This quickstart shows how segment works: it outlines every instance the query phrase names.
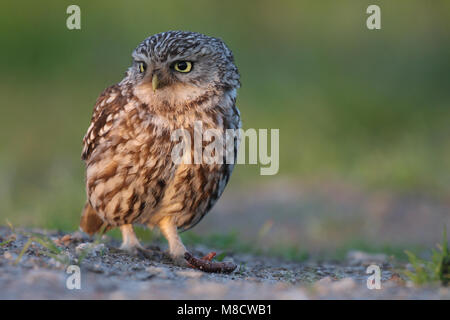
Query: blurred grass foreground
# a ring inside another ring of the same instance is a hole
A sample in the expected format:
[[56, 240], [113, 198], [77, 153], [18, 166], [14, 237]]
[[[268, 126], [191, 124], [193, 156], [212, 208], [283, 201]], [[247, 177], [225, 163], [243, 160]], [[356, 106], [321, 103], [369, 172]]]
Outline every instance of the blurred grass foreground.
[[[95, 100], [104, 88], [120, 80], [131, 60], [130, 54], [137, 44], [151, 34], [173, 29], [191, 30], [223, 38], [232, 50], [243, 78], [238, 100], [245, 128], [280, 128], [280, 170], [277, 176], [259, 176], [259, 166], [239, 165], [222, 200], [194, 232], [199, 234], [237, 232], [239, 236], [262, 246], [288, 244], [294, 248], [333, 248], [362, 242], [395, 245], [423, 245], [438, 242], [442, 224], [450, 225], [450, 1], [376, 1], [382, 11], [382, 30], [370, 31], [365, 26], [369, 1], [219, 1], [172, 2], [126, 1], [83, 1], [75, 3], [81, 7], [81, 30], [67, 30], [66, 23], [68, 1], [13, 2], [4, 0], [0, 6], [0, 70], [0, 93], [2, 98], [0, 124], [0, 225], [7, 219], [17, 225], [57, 228], [69, 231], [77, 229], [80, 213], [84, 200], [84, 167], [80, 159], [82, 137], [87, 129]], [[264, 237], [259, 237], [261, 228], [265, 228]]]

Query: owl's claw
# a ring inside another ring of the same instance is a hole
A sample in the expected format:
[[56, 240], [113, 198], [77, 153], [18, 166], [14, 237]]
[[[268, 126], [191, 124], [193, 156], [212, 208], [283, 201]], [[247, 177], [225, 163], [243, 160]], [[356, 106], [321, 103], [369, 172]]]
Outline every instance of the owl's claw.
[[231, 262], [212, 262], [211, 260], [215, 257], [216, 253], [212, 252], [200, 259], [195, 257], [187, 251], [184, 256], [188, 264], [191, 268], [198, 269], [205, 272], [216, 273], [232, 273], [236, 268], [238, 266]]

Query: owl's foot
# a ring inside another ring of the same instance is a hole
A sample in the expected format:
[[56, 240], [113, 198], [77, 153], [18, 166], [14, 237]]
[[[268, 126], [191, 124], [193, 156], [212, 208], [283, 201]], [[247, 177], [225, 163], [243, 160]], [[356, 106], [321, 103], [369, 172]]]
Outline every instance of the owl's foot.
[[159, 227], [169, 244], [169, 253], [174, 264], [184, 267], [188, 267], [201, 270], [205, 272], [220, 273], [229, 273], [235, 270], [237, 266], [230, 262], [214, 262], [210, 261], [217, 255], [213, 252], [200, 259], [187, 252], [177, 232], [177, 225], [173, 220], [172, 216], [168, 216], [159, 221]]
[[136, 256], [142, 259], [150, 259], [159, 258], [161, 254], [156, 251], [151, 250], [143, 247], [138, 240], [131, 224], [125, 224], [120, 227], [122, 234], [123, 241], [120, 250], [125, 251], [132, 255]]
[[212, 262], [212, 259], [215, 257], [216, 253], [212, 252], [200, 259], [195, 257], [187, 251], [184, 256], [184, 257], [188, 264], [191, 268], [198, 269], [205, 272], [216, 273], [232, 273], [236, 268], [238, 266], [231, 262]]
[[189, 263], [188, 263], [184, 257], [185, 256], [175, 256], [168, 254], [167, 254], [170, 258], [171, 262], [175, 265], [179, 267], [187, 268], [190, 267]]

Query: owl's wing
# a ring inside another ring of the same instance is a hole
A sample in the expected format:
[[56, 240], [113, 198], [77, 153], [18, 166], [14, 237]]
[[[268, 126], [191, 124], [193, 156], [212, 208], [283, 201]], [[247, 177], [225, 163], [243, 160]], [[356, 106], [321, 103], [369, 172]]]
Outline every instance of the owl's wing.
[[87, 161], [94, 150], [97, 147], [102, 136], [106, 135], [113, 125], [114, 116], [127, 102], [126, 97], [122, 96], [120, 89], [118, 85], [114, 85], [102, 91], [104, 92], [99, 97], [96, 102], [91, 120], [91, 122], [86, 134], [83, 139], [83, 143], [82, 160]]

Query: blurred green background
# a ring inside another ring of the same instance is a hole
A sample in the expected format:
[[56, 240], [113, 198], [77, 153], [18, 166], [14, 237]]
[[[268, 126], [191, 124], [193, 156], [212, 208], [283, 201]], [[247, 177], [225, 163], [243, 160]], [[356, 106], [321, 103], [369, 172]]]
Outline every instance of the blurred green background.
[[[84, 166], [80, 159], [82, 138], [88, 126], [95, 100], [104, 88], [119, 81], [130, 63], [132, 50], [149, 35], [168, 30], [191, 30], [222, 38], [233, 51], [242, 77], [238, 100], [245, 128], [280, 128], [280, 170], [277, 176], [260, 176], [258, 166], [238, 166], [228, 190], [251, 190], [252, 186], [274, 185], [284, 178], [296, 185], [343, 183], [369, 193], [381, 191], [400, 196], [425, 197], [448, 209], [450, 199], [450, 2], [421, 0], [373, 1], [205, 1], [33, 1], [21, 2], [5, 0], [0, 4], [0, 96], [0, 225], [8, 219], [14, 224], [76, 230], [84, 199]], [[377, 3], [382, 9], [382, 30], [371, 31], [366, 28], [366, 7]], [[68, 30], [66, 9], [71, 3], [81, 6], [81, 30]], [[293, 218], [299, 220], [314, 209], [300, 208], [292, 210]], [[227, 197], [222, 204], [224, 209], [232, 197]], [[441, 229], [428, 231], [439, 235]], [[278, 187], [277, 192], [289, 191]]]

